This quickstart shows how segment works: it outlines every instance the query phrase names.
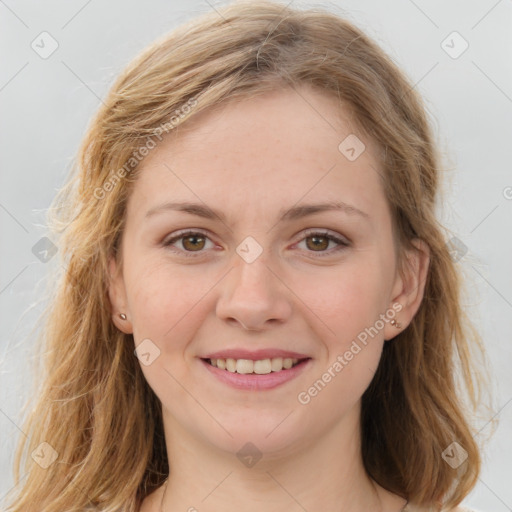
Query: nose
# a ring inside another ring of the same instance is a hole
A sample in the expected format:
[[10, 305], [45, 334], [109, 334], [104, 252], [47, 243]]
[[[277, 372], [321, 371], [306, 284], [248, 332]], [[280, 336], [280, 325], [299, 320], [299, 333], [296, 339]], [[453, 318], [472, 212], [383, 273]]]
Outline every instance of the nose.
[[273, 326], [284, 323], [289, 319], [292, 311], [292, 305], [289, 298], [293, 295], [278, 272], [268, 266], [262, 255], [250, 264], [241, 259], [236, 264], [223, 281], [221, 292], [216, 309], [216, 313], [219, 318], [234, 325], [239, 325], [247, 330], [263, 331]]

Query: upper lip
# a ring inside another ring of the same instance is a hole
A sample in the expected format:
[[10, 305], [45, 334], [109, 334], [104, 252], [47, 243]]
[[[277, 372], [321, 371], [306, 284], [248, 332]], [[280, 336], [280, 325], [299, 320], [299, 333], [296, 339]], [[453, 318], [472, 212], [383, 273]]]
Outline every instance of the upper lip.
[[245, 349], [228, 349], [214, 352], [202, 357], [205, 359], [238, 359], [257, 360], [270, 359], [282, 357], [282, 358], [303, 359], [309, 358], [310, 356], [296, 352], [279, 349], [261, 349], [252, 351]]

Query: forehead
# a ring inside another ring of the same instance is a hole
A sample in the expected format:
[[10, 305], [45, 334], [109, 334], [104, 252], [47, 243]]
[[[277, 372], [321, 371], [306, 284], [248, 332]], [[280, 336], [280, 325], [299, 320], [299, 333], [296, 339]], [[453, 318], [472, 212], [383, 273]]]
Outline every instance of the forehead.
[[140, 174], [130, 201], [140, 209], [146, 207], [144, 211], [165, 201], [174, 200], [202, 202], [215, 209], [230, 210], [240, 216], [246, 208], [251, 208], [253, 214], [263, 214], [303, 200], [309, 203], [341, 200], [366, 211], [386, 206], [380, 181], [381, 172], [374, 143], [358, 131], [348, 113], [334, 97], [306, 87], [298, 89], [282, 89], [254, 97], [230, 102], [197, 114], [155, 147], [141, 164]]

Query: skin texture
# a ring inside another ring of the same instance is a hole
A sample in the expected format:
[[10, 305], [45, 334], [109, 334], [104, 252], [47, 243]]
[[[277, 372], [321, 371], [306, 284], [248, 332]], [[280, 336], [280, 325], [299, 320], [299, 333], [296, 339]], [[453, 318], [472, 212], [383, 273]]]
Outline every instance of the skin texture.
[[[367, 137], [358, 135], [367, 148], [352, 162], [337, 147], [349, 135], [358, 133], [335, 99], [304, 86], [299, 89], [283, 89], [203, 112], [162, 142], [145, 159], [127, 206], [126, 228], [122, 238], [123, 268], [112, 259], [110, 294], [116, 326], [126, 333], [133, 333], [135, 346], [149, 338], [161, 353], [149, 366], [140, 365], [148, 382], [163, 404], [165, 436], [171, 472], [161, 510], [236, 511], [326, 510], [399, 512], [406, 500], [379, 487], [365, 474], [360, 453], [359, 421], [361, 397], [375, 373], [383, 348], [400, 330], [388, 322], [306, 405], [298, 402], [298, 393], [308, 390], [365, 329], [376, 324], [380, 315], [400, 304], [396, 318], [405, 330], [421, 303], [428, 264], [428, 251], [422, 242], [407, 255], [410, 265], [405, 276], [398, 274], [390, 211], [382, 188], [376, 148]], [[277, 348], [299, 352], [313, 358], [298, 377], [274, 389], [259, 391], [234, 389], [214, 378], [200, 359], [210, 352], [230, 348], [260, 349]], [[330, 210], [292, 221], [278, 222], [279, 210], [305, 204], [332, 201], [343, 201], [365, 212], [367, 216]], [[193, 201], [224, 212], [226, 220], [206, 219], [183, 212], [167, 211], [144, 218], [147, 210], [167, 201]], [[264, 251], [251, 264], [244, 261], [235, 250], [250, 235]], [[235, 455], [249, 441], [263, 456], [253, 467], [247, 467]], [[321, 237], [316, 247], [307, 228], [330, 233], [350, 243], [337, 252], [338, 245]], [[169, 247], [163, 245], [178, 232], [187, 229], [203, 231], [207, 239], [178, 239]], [[142, 512], [160, 511], [163, 492], [162, 487], [144, 501]], [[128, 316], [123, 322], [118, 316], [121, 311]]]

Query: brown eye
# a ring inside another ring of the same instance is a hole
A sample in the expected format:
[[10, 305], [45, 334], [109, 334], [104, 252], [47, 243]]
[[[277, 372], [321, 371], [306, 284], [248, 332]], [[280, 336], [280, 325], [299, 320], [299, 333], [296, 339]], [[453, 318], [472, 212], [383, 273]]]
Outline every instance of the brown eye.
[[[304, 243], [306, 252], [315, 253], [320, 257], [332, 255], [349, 247], [351, 243], [343, 237], [342, 238], [328, 232], [309, 231], [304, 234], [306, 235], [299, 244]], [[329, 250], [329, 245], [332, 242], [335, 246]]]
[[201, 235], [196, 234], [192, 234], [187, 236], [182, 237], [183, 242], [182, 243], [183, 247], [187, 250], [194, 251], [203, 249], [205, 244], [205, 237]]
[[329, 244], [330, 238], [327, 236], [312, 235], [312, 236], [307, 237], [306, 240], [311, 240], [311, 243], [306, 242], [306, 246], [314, 251], [319, 250], [321, 251], [327, 249], [327, 248]]
[[178, 252], [186, 256], [201, 256], [208, 247], [206, 245], [208, 240], [213, 245], [208, 236], [200, 232], [190, 231], [182, 232], [162, 244], [174, 252]]

